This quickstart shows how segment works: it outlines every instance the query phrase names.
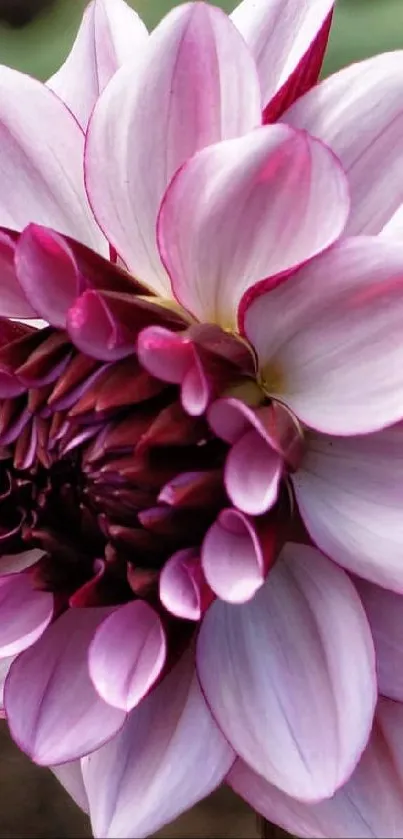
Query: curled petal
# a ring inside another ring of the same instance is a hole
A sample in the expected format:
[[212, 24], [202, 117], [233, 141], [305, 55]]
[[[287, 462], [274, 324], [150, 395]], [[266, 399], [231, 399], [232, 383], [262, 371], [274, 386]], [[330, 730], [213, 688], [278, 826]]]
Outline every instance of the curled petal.
[[81, 762], [79, 760], [59, 765], [51, 768], [53, 773], [76, 803], [84, 812], [88, 813], [89, 805], [84, 785], [81, 767]]
[[43, 633], [51, 621], [53, 614], [53, 595], [47, 592], [36, 590], [33, 585], [32, 579], [28, 573], [12, 573], [12, 574], [0, 576], [0, 658], [14, 656], [32, 645]]
[[212, 599], [212, 594], [205, 580], [198, 554], [194, 549], [185, 549], [177, 552], [166, 562], [159, 578], [159, 593], [161, 601], [167, 610], [178, 617], [189, 620], [199, 620]]
[[1, 317], [14, 318], [35, 318], [36, 311], [31, 305], [27, 299], [17, 277], [15, 263], [15, 252], [18, 239], [17, 235], [11, 231], [0, 231], [0, 254], [1, 288], [0, 313]]

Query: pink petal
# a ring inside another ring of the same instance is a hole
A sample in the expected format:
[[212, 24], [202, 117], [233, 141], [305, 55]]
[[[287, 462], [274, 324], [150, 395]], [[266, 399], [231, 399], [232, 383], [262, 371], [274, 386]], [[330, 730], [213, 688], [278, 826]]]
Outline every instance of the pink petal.
[[385, 696], [398, 701], [403, 702], [403, 597], [400, 595], [364, 580], [357, 578], [354, 581], [364, 606], [371, 629], [375, 647], [377, 667], [377, 673], [379, 692]]
[[77, 118], [81, 126], [85, 129], [94, 106], [101, 92], [120, 66], [127, 61], [140, 57], [147, 46], [148, 34], [145, 26], [134, 10], [123, 0], [93, 0], [85, 10], [80, 28], [72, 49], [66, 61], [54, 76], [48, 81], [48, 85], [67, 105]]
[[403, 70], [403, 51], [380, 55], [342, 70], [324, 81], [296, 102], [284, 116], [284, 120], [295, 127], [303, 128], [329, 145], [339, 158], [348, 177], [351, 194], [351, 212], [346, 231], [350, 235], [379, 233], [403, 201], [403, 176], [401, 164], [403, 149], [403, 108], [401, 96], [401, 81]]
[[257, 351], [267, 390], [286, 403], [302, 422], [323, 432], [342, 435], [367, 433], [381, 428], [401, 418], [403, 399], [403, 360], [400, 337], [403, 314], [403, 247], [399, 244], [374, 237], [359, 237], [343, 241], [302, 268], [290, 278], [265, 292], [263, 287], [254, 291], [243, 301], [245, 333]]
[[17, 279], [14, 260], [17, 236], [10, 231], [0, 231], [0, 253], [1, 289], [0, 312], [1, 317], [20, 318], [30, 318], [34, 317], [36, 313], [34, 308], [29, 303]]
[[8, 675], [9, 670], [16, 657], [15, 655], [5, 658], [1, 658], [0, 661], [0, 719], [5, 718], [4, 701], [4, 689], [5, 681]]
[[[265, 106], [293, 80], [293, 98], [297, 98], [305, 89], [299, 90], [297, 80], [294, 75], [299, 69], [303, 82], [304, 58], [310, 53], [311, 62], [317, 51], [322, 59], [324, 46], [320, 37], [321, 31], [333, 9], [334, 0], [312, 0], [308, 3], [303, 0], [269, 0], [259, 3], [254, 0], [243, 0], [232, 13], [231, 18], [245, 39], [256, 62], [262, 90], [263, 102]], [[316, 77], [313, 76], [311, 84], [314, 84], [320, 70], [320, 60]]]
[[[166, 644], [165, 635], [160, 619], [154, 610], [145, 602], [138, 600], [130, 602], [119, 608], [106, 618], [97, 630], [89, 650], [89, 669], [91, 678], [96, 689], [102, 698], [112, 706], [128, 711], [135, 707], [150, 689], [160, 674], [165, 662], [166, 654]], [[124, 638], [130, 639], [129, 643], [121, 642]]]
[[36, 590], [33, 586], [32, 580], [29, 574], [18, 573], [0, 576], [0, 658], [14, 656], [29, 647], [41, 636], [52, 619], [53, 613], [53, 595], [47, 592]]
[[143, 837], [153, 833], [215, 789], [225, 777], [234, 759], [233, 752], [213, 721], [204, 701], [194, 673], [192, 657], [187, 654], [166, 678], [130, 715], [121, 732], [104, 747], [82, 761], [84, 781], [89, 801], [93, 829], [95, 837]]
[[0, 577], [7, 574], [14, 574], [27, 568], [35, 564], [45, 553], [41, 550], [37, 549], [23, 552], [18, 554], [6, 555], [0, 556]]
[[307, 438], [308, 450], [300, 469], [292, 478], [299, 510], [312, 539], [322, 551], [348, 570], [375, 583], [403, 594], [403, 528], [401, 494], [400, 489], [403, 477], [403, 424], [375, 434], [357, 438], [335, 438], [310, 434]]
[[104, 298], [96, 290], [86, 290], [74, 303], [67, 314], [67, 330], [74, 345], [85, 354], [91, 357], [105, 361], [116, 361], [134, 353], [134, 341], [127, 336], [126, 331], [116, 320], [107, 305]]
[[140, 67], [128, 63], [117, 74], [99, 101], [89, 127], [86, 160], [87, 187], [97, 220], [118, 252], [135, 275], [156, 291], [165, 295], [170, 291], [169, 281], [161, 264], [156, 244], [155, 228], [160, 203], [166, 188], [177, 169], [197, 150], [213, 142], [241, 135], [261, 123], [260, 91], [255, 66], [242, 38], [222, 10], [202, 3], [193, 3], [174, 9], [153, 32]]
[[227, 778], [232, 788], [244, 798], [252, 808], [293, 835], [310, 839], [326, 839], [331, 836], [336, 836], [340, 839], [366, 839], [370, 837], [399, 839], [403, 831], [403, 768], [402, 764], [403, 744], [403, 705], [382, 698], [378, 706], [374, 728], [368, 745], [358, 766], [348, 782], [330, 799], [313, 804], [307, 804], [293, 799], [255, 773], [239, 760]]
[[263, 539], [252, 521], [237, 510], [229, 508], [222, 511], [207, 533], [202, 546], [202, 566], [208, 584], [218, 597], [231, 603], [242, 603], [252, 598], [264, 582], [268, 570], [274, 559], [274, 535], [270, 529]]
[[117, 732], [125, 720], [125, 713], [106, 704], [98, 695], [89, 677], [87, 660], [89, 645], [100, 622], [106, 617], [108, 609], [69, 609], [50, 626], [35, 645], [21, 654], [12, 666], [5, 687], [5, 706], [11, 734], [20, 747], [29, 754], [34, 761], [42, 765], [51, 765], [74, 760], [98, 748]]
[[390, 237], [395, 239], [398, 241], [402, 241], [403, 237], [403, 205], [401, 204], [392, 217], [383, 228], [380, 234], [385, 237]]
[[88, 814], [89, 808], [88, 801], [84, 785], [80, 760], [63, 764], [55, 767], [51, 767], [53, 773], [79, 807]]
[[198, 645], [198, 673], [209, 705], [223, 732], [236, 751], [255, 771], [290, 795], [308, 801], [330, 796], [351, 774], [369, 737], [376, 698], [373, 645], [365, 614], [353, 585], [345, 573], [314, 549], [303, 545], [288, 544], [253, 600], [238, 607], [215, 601], [203, 620]]
[[234, 328], [238, 303], [246, 290], [265, 277], [289, 270], [331, 244], [342, 232], [348, 213], [348, 200], [344, 175], [329, 150], [306, 134], [289, 130], [285, 125], [264, 126], [244, 137], [215, 145], [198, 153], [184, 166], [168, 188], [161, 210], [158, 229], [159, 246], [164, 263], [170, 275], [176, 298], [200, 320], [219, 323], [226, 328]]
[[31, 221], [50, 226], [68, 234], [98, 250], [104, 248], [104, 240], [94, 220], [85, 194], [83, 171], [84, 136], [73, 116], [58, 98], [41, 83], [15, 70], [2, 66], [0, 70], [1, 101], [0, 106], [0, 188], [2, 196], [0, 215], [0, 225], [21, 231]]
[[192, 549], [184, 549], [175, 553], [165, 564], [161, 572], [159, 580], [159, 593], [161, 602], [167, 610], [178, 617], [188, 620], [200, 620], [202, 613], [211, 600], [211, 592], [204, 578], [197, 552]]
[[256, 431], [250, 430], [232, 448], [227, 458], [225, 469], [225, 485], [229, 496], [233, 504], [245, 513], [252, 515], [261, 515], [273, 507], [277, 500], [280, 482], [283, 471], [283, 463], [281, 458]]

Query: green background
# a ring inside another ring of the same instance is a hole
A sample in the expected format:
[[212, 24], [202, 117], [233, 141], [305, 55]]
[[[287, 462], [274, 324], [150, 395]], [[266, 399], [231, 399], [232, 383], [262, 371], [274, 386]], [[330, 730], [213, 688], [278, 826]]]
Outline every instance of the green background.
[[[403, 0], [339, 0], [337, 7], [324, 73], [327, 74], [352, 61], [386, 50], [403, 48]], [[60, 64], [68, 51], [79, 23], [85, 0], [59, 0], [53, 8], [36, 19], [33, 24], [21, 30], [14, 30], [6, 26], [0, 26], [0, 62], [44, 78], [48, 77]], [[175, 4], [170, 0], [132, 0], [132, 4], [142, 16], [148, 26], [154, 26], [161, 16]], [[228, 10], [235, 5], [228, 0], [222, 0], [221, 5]]]

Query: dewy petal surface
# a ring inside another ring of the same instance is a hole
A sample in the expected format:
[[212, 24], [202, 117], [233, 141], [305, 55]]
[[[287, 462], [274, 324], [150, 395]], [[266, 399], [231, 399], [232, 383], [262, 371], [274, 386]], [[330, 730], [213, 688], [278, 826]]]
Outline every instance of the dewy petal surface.
[[320, 138], [331, 147], [339, 158], [348, 177], [351, 193], [351, 212], [346, 231], [350, 235], [379, 233], [403, 201], [403, 174], [401, 164], [403, 149], [403, 106], [401, 94], [401, 80], [403, 72], [403, 50], [377, 56], [366, 61], [347, 67], [319, 84], [293, 105], [283, 118], [288, 123], [303, 129]]
[[91, 112], [100, 94], [115, 73], [125, 62], [141, 56], [147, 44], [148, 38], [147, 29], [135, 11], [123, 0], [93, 0], [85, 10], [80, 28], [71, 51], [65, 62], [47, 84], [65, 103], [77, 118], [81, 126], [86, 129]]
[[[82, 609], [69, 610], [52, 624], [36, 644], [19, 656], [11, 667], [5, 686], [5, 706], [11, 733], [16, 742], [40, 765], [50, 765], [74, 760], [98, 747], [116, 733], [125, 720], [126, 713], [106, 704], [98, 695], [90, 680], [87, 661], [88, 647], [98, 625], [108, 611], [104, 609]], [[27, 685], [29, 685], [29, 704], [26, 700]]]
[[294, 131], [283, 125], [261, 127], [244, 137], [217, 144], [201, 151], [185, 164], [169, 187], [162, 205], [158, 228], [158, 240], [162, 257], [170, 276], [175, 296], [194, 315], [202, 321], [217, 322], [226, 327], [235, 327], [238, 302], [245, 291], [260, 280], [291, 269], [327, 247], [342, 233], [349, 208], [346, 180], [340, 166], [327, 148], [304, 133]]
[[331, 14], [334, 4], [334, 0], [294, 0], [266, 0], [260, 3], [255, 0], [243, 0], [232, 13], [231, 18], [245, 39], [257, 64], [262, 91], [263, 103], [265, 107], [287, 83], [302, 61], [307, 52], [312, 48], [321, 49], [320, 41], [316, 47], [315, 42], [327, 18]]
[[85, 192], [83, 170], [84, 136], [73, 116], [55, 94], [38, 81], [15, 70], [2, 66], [0, 70], [1, 99], [0, 104], [0, 189], [1, 193], [0, 224], [19, 231], [31, 222], [47, 225], [72, 236], [96, 250], [104, 249], [104, 240], [91, 212]]
[[403, 475], [403, 425], [398, 426], [358, 438], [341, 438], [312, 434], [307, 437], [307, 452], [299, 470], [292, 478], [299, 510], [311, 537], [321, 550], [346, 569], [389, 589], [403, 594], [403, 523], [401, 513], [401, 488]]
[[375, 647], [377, 666], [377, 672], [379, 692], [383, 695], [399, 702], [403, 702], [403, 597], [400, 595], [364, 580], [357, 578], [354, 581], [364, 606], [371, 629]]
[[260, 89], [254, 62], [237, 30], [221, 10], [201, 3], [183, 5], [171, 11], [151, 35], [141, 66], [135, 69], [130, 62], [118, 72], [98, 102], [89, 126], [86, 155], [86, 180], [91, 203], [100, 225], [122, 258], [137, 277], [159, 293], [170, 295], [169, 281], [161, 264], [156, 244], [156, 221], [161, 200], [171, 178], [179, 167], [197, 150], [211, 143], [242, 135], [261, 123]]
[[233, 789], [243, 797], [253, 809], [264, 815], [269, 821], [279, 825], [290, 834], [308, 839], [326, 839], [332, 835], [344, 839], [383, 839], [387, 836], [393, 839], [400, 839], [403, 831], [403, 768], [402, 764], [403, 716], [403, 704], [381, 698], [378, 704], [375, 722], [369, 743], [358, 766], [349, 780], [332, 798], [313, 804], [306, 804], [289, 797], [255, 773], [241, 761], [237, 762], [230, 774], [228, 780]]
[[307, 425], [324, 432], [343, 435], [369, 433], [398, 421], [403, 414], [403, 351], [401, 339], [401, 326], [403, 314], [403, 244], [371, 237], [357, 237], [342, 241], [299, 270], [290, 278], [265, 292], [264, 287], [253, 290], [243, 303], [245, 333], [257, 351], [268, 391], [287, 405]]
[[198, 641], [198, 673], [209, 705], [223, 732], [239, 755], [257, 772], [288, 794], [307, 801], [330, 796], [348, 777], [357, 763], [370, 733], [376, 697], [373, 644], [365, 613], [353, 585], [344, 572], [314, 549], [303, 545], [287, 544], [264, 584], [251, 602], [238, 606], [216, 601], [205, 615]]
[[141, 837], [148, 836], [215, 789], [226, 775], [234, 760], [233, 752], [214, 722], [202, 696], [195, 673], [192, 655], [188, 653], [172, 671], [129, 716], [121, 732], [103, 748], [82, 761], [84, 781], [89, 801], [92, 825], [95, 837]]

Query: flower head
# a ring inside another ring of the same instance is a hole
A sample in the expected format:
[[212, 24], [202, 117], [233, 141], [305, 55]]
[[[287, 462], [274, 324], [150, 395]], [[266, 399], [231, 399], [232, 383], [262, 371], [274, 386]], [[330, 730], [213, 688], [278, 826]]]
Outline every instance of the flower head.
[[[402, 56], [384, 57], [345, 71], [290, 104], [317, 80], [333, 3], [288, 1], [284, 18], [275, 0], [258, 10], [247, 0], [229, 18], [204, 3], [187, 4], [172, 12], [151, 35], [122, 1], [96, 0], [89, 6], [71, 56], [47, 87], [3, 67], [0, 124], [0, 182], [8, 185], [1, 211], [0, 450], [2, 464], [0, 502], [0, 650], [5, 712], [14, 739], [40, 764], [50, 765], [83, 808], [89, 809], [96, 836], [145, 836], [207, 794], [225, 779], [262, 813], [298, 833], [317, 821], [316, 835], [331, 833], [347, 800], [354, 802], [340, 836], [356, 830], [357, 813], [375, 823], [374, 803], [360, 801], [361, 786], [377, 783], [374, 765], [400, 720], [401, 683], [395, 676], [402, 590], [400, 493], [403, 386], [401, 328], [403, 247], [393, 236], [403, 188], [400, 175], [385, 191], [383, 162], [396, 166], [397, 71]], [[354, 88], [355, 110], [340, 95], [361, 72], [371, 88]], [[401, 825], [399, 779], [394, 778], [391, 799]], [[371, 96], [382, 97], [382, 108], [367, 107]], [[15, 173], [17, 188], [10, 191], [9, 172]], [[351, 127], [347, 146], [342, 119]]]

